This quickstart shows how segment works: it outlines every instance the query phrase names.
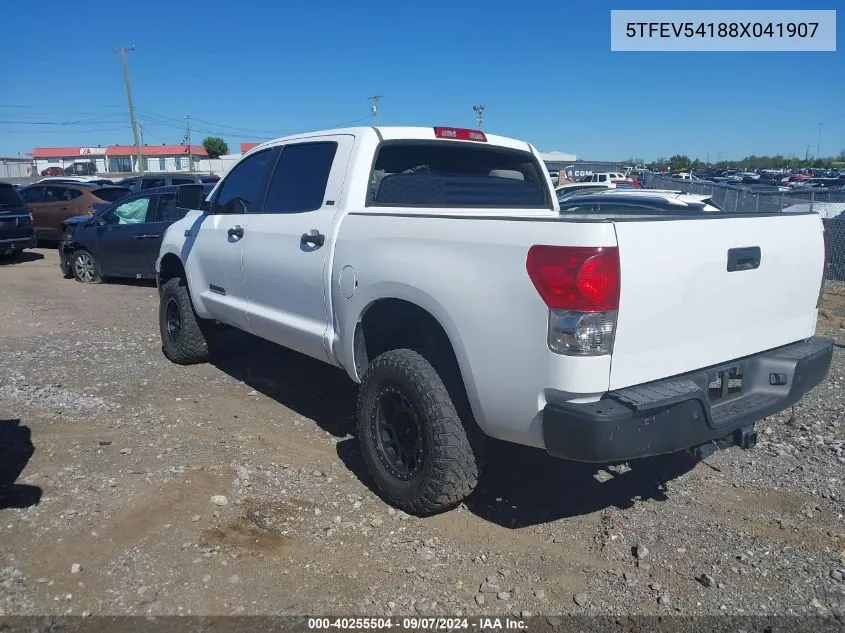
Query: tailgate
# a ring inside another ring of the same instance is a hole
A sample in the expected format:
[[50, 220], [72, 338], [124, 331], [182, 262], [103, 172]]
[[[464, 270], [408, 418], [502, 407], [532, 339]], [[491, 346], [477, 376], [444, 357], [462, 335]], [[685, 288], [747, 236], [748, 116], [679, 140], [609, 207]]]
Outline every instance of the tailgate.
[[[819, 293], [823, 272], [823, 238], [821, 222], [817, 214], [740, 217], [733, 216], [654, 221], [615, 221], [620, 260], [621, 288], [617, 327], [611, 363], [610, 389], [617, 389], [719, 364], [810, 337], [815, 329]], [[759, 248], [759, 266], [754, 269], [755, 250]], [[729, 258], [735, 261], [737, 270], [729, 271]]]

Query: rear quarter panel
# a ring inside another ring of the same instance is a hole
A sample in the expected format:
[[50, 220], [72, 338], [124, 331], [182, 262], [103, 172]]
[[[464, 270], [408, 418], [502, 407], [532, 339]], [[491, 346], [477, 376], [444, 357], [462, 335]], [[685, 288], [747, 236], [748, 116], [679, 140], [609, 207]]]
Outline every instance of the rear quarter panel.
[[[607, 390], [610, 365], [609, 357], [573, 358], [550, 353], [547, 344], [548, 311], [526, 272], [526, 256], [531, 244], [610, 246], [616, 244], [612, 223], [568, 223], [560, 221], [556, 211], [535, 218], [506, 216], [484, 219], [478, 210], [450, 213], [461, 217], [426, 216], [404, 210], [381, 209], [382, 214], [363, 212], [347, 214], [339, 225], [330, 281], [334, 332], [329, 337], [335, 355], [354, 381], [360, 381], [355, 369], [353, 346], [355, 328], [367, 308], [380, 298], [396, 298], [411, 302], [430, 312], [444, 328], [455, 351], [475, 416], [483, 431], [497, 438], [542, 447], [539, 414], [547, 400], [582, 398], [590, 399]], [[358, 284], [351, 299], [340, 293], [340, 273], [345, 267], [353, 267]]]

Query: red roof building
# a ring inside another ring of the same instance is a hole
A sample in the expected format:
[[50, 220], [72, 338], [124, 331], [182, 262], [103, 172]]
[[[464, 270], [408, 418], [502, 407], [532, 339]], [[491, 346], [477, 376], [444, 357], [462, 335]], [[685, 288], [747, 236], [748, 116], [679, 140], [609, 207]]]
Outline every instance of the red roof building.
[[[135, 145], [112, 145], [112, 146], [48, 148], [35, 148], [30, 154], [34, 159], [45, 158], [61, 158], [78, 160], [96, 156], [116, 157], [121, 156], [135, 156], [136, 150]], [[142, 157], [180, 156], [188, 154], [188, 145], [145, 145], [141, 147]], [[206, 157], [208, 152], [201, 146], [192, 145], [191, 152], [194, 156]]]
[[[77, 161], [94, 162], [99, 173], [121, 173], [137, 171], [136, 149], [134, 145], [112, 145], [110, 146], [82, 147], [65, 147], [57, 148], [37, 147], [29, 154], [36, 163], [36, 169], [39, 173], [52, 166], [66, 167]], [[145, 171], [154, 172], [186, 171], [190, 168], [189, 153], [189, 147], [185, 145], [142, 145], [141, 150]], [[196, 168], [196, 161], [208, 158], [207, 151], [201, 146], [191, 145], [190, 153]]]
[[240, 144], [240, 152], [245, 153], [259, 145], [261, 143], [253, 142], [244, 142]]

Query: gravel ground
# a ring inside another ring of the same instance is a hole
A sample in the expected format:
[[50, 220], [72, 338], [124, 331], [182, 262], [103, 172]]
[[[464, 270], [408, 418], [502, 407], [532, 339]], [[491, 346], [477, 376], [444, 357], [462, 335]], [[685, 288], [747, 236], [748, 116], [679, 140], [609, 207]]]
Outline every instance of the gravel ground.
[[[598, 469], [553, 459], [536, 450], [495, 444], [491, 461], [500, 463], [466, 504], [453, 512], [421, 520], [390, 509], [371, 490], [351, 429], [355, 390], [342, 373], [238, 332], [226, 332], [214, 362], [189, 368], [172, 365], [160, 354], [155, 286], [136, 282], [85, 286], [60, 277], [55, 250], [39, 249], [20, 264], [0, 265], [0, 478], [0, 615], [17, 614], [504, 614], [845, 615], [845, 430], [845, 349], [837, 348], [828, 379], [791, 410], [762, 421], [757, 449], [721, 451], [698, 463], [675, 456]], [[819, 330], [845, 340], [843, 324], [824, 318]], [[845, 317], [837, 293], [828, 313]]]

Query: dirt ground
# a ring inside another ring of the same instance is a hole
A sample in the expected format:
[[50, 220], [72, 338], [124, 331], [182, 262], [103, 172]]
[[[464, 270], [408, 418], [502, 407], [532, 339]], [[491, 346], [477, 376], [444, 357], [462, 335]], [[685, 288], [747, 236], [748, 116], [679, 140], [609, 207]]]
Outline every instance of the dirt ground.
[[845, 334], [845, 296], [833, 291], [819, 331], [839, 338], [829, 378], [793, 409], [759, 423], [760, 441], [755, 450], [726, 449], [698, 463], [677, 456], [603, 468], [555, 460], [536, 450], [496, 445], [482, 486], [460, 509], [431, 518], [417, 519], [388, 508], [371, 489], [351, 428], [355, 388], [341, 372], [236, 331], [225, 333], [213, 363], [190, 367], [173, 366], [160, 353], [155, 285], [130, 281], [87, 286], [61, 278], [55, 249], [37, 249], [19, 263], [0, 266], [0, 614], [483, 614], [845, 614], [845, 451]]

